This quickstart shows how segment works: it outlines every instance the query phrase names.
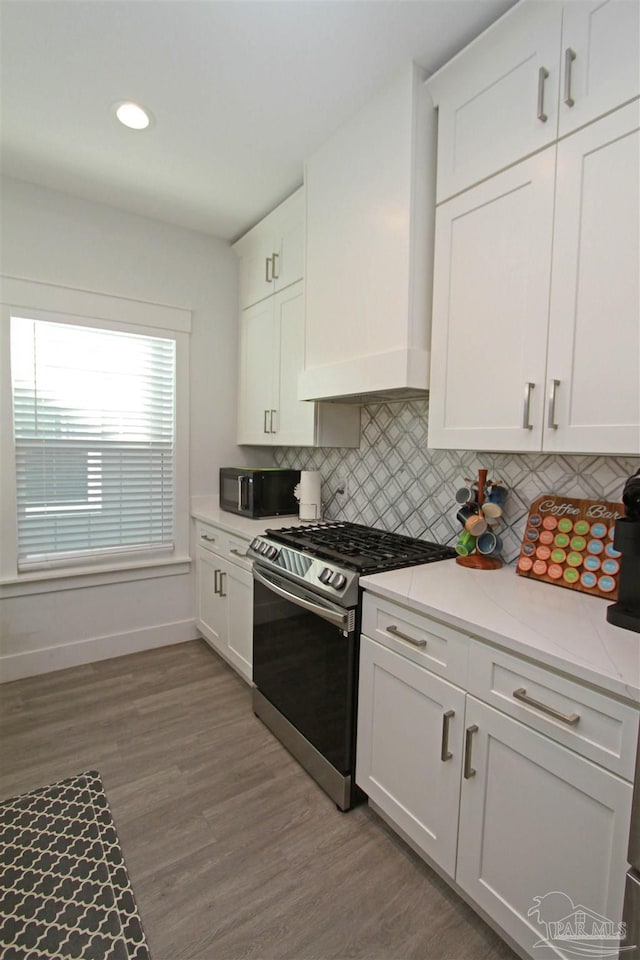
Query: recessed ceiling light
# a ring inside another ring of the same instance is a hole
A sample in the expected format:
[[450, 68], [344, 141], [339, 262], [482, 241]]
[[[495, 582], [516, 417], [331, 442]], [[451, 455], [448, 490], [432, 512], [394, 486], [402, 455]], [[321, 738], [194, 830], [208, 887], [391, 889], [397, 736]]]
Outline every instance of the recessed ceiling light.
[[145, 129], [150, 125], [152, 117], [150, 112], [135, 102], [128, 101], [126, 102], [121, 102], [115, 105], [115, 113], [118, 120], [124, 125], [132, 129], [139, 130]]

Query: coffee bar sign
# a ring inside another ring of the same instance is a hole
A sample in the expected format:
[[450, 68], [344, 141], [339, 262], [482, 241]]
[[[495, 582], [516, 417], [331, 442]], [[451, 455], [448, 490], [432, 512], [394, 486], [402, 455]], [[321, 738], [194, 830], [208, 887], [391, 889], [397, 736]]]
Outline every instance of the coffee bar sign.
[[620, 503], [561, 497], [548, 494], [538, 498], [531, 504], [516, 569], [519, 575], [613, 600], [617, 599], [620, 556], [613, 543], [615, 521], [624, 515], [624, 505]]

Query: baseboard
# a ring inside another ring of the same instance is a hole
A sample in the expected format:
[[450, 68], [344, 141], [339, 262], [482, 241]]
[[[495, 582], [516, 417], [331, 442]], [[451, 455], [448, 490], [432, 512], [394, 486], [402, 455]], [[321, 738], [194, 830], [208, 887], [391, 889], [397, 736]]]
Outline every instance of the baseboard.
[[0, 657], [0, 682], [4, 683], [27, 677], [164, 646], [188, 641], [200, 637], [193, 620], [184, 620], [133, 631], [83, 640], [48, 648], [8, 655]]

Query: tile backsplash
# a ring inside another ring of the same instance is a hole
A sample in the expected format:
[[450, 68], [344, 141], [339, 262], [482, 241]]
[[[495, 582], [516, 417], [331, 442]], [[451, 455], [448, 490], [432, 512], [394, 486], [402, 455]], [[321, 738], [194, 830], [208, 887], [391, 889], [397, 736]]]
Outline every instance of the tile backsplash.
[[[456, 518], [455, 492], [468, 479], [476, 479], [478, 468], [487, 468], [489, 477], [503, 481], [509, 489], [500, 532], [503, 542], [503, 559], [513, 563], [518, 555], [530, 503], [540, 494], [551, 493], [583, 498], [620, 501], [625, 479], [640, 467], [639, 458], [584, 455], [477, 453], [472, 451], [432, 450], [427, 449], [427, 425], [428, 399], [392, 403], [377, 403], [362, 407], [361, 444], [359, 449], [307, 448], [275, 448], [275, 458], [277, 466], [321, 471], [324, 519], [350, 521], [442, 543], [454, 543], [461, 528]], [[336, 492], [345, 479], [348, 486], [344, 495]]]

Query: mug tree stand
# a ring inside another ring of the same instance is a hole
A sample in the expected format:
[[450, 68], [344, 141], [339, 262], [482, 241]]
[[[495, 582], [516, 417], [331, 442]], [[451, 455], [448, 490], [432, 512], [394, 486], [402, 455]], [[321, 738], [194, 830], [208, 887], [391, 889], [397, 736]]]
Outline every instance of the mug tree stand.
[[[457, 556], [456, 563], [464, 567], [482, 570], [494, 570], [499, 569], [504, 565], [500, 558], [475, 553], [468, 556]], [[487, 469], [479, 469], [478, 474], [477, 504], [482, 507], [484, 500], [484, 495], [488, 472]]]

